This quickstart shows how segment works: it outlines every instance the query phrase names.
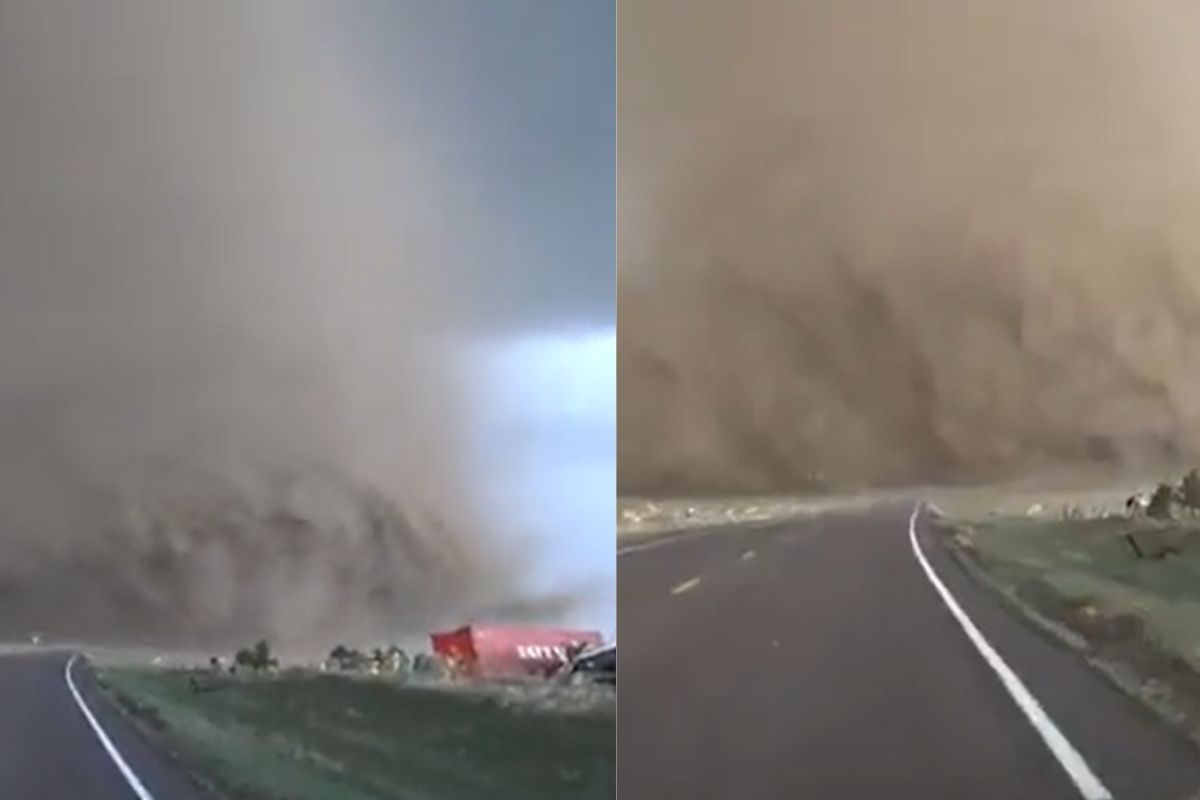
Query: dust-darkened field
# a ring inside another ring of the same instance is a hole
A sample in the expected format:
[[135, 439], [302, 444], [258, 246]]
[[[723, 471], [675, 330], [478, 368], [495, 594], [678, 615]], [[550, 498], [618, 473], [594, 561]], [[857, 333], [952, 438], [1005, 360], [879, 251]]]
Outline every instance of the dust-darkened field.
[[[299, 800], [358, 800], [413, 797], [511, 800], [608, 799], [615, 794], [615, 704], [599, 698], [592, 710], [566, 712], [523, 700], [501, 702], [502, 693], [402, 685], [391, 680], [294, 673], [258, 678], [215, 678], [202, 672], [110, 668], [99, 673], [110, 694], [159, 744], [179, 753], [184, 763], [233, 798], [245, 800], [282, 796]], [[205, 688], [198, 692], [189, 688], [190, 677]]]

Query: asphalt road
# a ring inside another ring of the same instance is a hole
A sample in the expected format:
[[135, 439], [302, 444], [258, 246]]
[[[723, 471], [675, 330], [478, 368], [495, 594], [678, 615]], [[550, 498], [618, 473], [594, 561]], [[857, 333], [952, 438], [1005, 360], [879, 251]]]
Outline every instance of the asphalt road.
[[[618, 563], [619, 625], [622, 640], [617, 789], [622, 800], [867, 798], [1062, 799], [1111, 796], [1123, 800], [1184, 800], [1200, 789], [1200, 758], [1194, 748], [1064, 648], [1022, 623], [973, 582], [927, 533], [924, 513], [914, 520], [918, 548], [936, 579], [1027, 694], [1011, 691], [969, 636], [920, 562], [909, 535], [911, 506], [888, 505], [864, 512], [834, 514], [765, 530], [690, 536], [621, 554]], [[1037, 726], [1018, 702], [1031, 698], [1043, 717]]]
[[[0, 654], [0, 799], [22, 800], [213, 800], [173, 763], [153, 749], [100, 694], [85, 664], [76, 660], [70, 672], [78, 701], [68, 681], [66, 669], [71, 653], [47, 652], [39, 654]], [[86, 707], [118, 756], [111, 756], [80, 705]], [[132, 777], [124, 776], [115, 758], [123, 760]], [[131, 783], [139, 784], [141, 794]]]

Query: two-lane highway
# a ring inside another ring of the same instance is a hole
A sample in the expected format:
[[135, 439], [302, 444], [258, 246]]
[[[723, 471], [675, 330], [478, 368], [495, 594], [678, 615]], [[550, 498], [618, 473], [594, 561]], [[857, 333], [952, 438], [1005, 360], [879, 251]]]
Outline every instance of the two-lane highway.
[[212, 800], [178, 766], [153, 749], [101, 695], [84, 663], [64, 652], [0, 654], [0, 798], [11, 800]]
[[1200, 789], [1200, 760], [1195, 749], [1070, 653], [1023, 624], [974, 584], [925, 532], [927, 519], [909, 506], [887, 504], [865, 512], [831, 514], [762, 531], [714, 533], [624, 552], [618, 561], [619, 623], [622, 639], [617, 788], [623, 800], [893, 798], [1182, 800]]

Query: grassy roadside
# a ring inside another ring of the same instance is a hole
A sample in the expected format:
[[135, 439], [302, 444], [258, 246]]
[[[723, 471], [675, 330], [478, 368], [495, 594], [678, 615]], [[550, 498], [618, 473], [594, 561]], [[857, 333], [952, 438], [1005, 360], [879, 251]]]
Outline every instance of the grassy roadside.
[[1123, 689], [1133, 694], [1200, 744], [1200, 520], [1161, 522], [1112, 518], [1070, 520], [999, 516], [981, 521], [946, 521], [940, 526], [946, 542], [965, 565], [1042, 628], [1079, 651]]
[[[301, 673], [261, 678], [212, 677], [183, 671], [120, 667], [101, 670], [98, 676], [109, 695], [144, 731], [227, 797], [242, 800], [372, 800], [385, 797], [424, 800], [611, 798], [615, 796], [615, 714], [604, 711], [564, 714], [504, 702], [487, 694], [399, 685], [393, 682]], [[195, 691], [190, 678], [198, 680], [202, 690]]]

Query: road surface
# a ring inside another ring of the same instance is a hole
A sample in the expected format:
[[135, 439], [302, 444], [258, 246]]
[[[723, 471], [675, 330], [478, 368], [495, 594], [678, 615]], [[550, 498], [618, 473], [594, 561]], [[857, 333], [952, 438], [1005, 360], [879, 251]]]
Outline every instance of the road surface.
[[619, 624], [622, 640], [617, 789], [622, 800], [890, 798], [1038, 799], [1184, 800], [1200, 789], [1200, 760], [1195, 749], [1072, 654], [1022, 623], [971, 581], [926, 532], [926, 513], [892, 503], [867, 511], [833, 514], [769, 529], [687, 536], [624, 551], [618, 559]]
[[[60, 652], [0, 655], [0, 798], [19, 800], [211, 800], [177, 766], [155, 751], [100, 694], [87, 667], [76, 659], [68, 681], [67, 666], [72, 654]], [[96, 727], [106, 736], [114, 756], [102, 741]], [[82, 708], [86, 707], [95, 721], [90, 720]], [[123, 762], [128, 778], [117, 762]]]

